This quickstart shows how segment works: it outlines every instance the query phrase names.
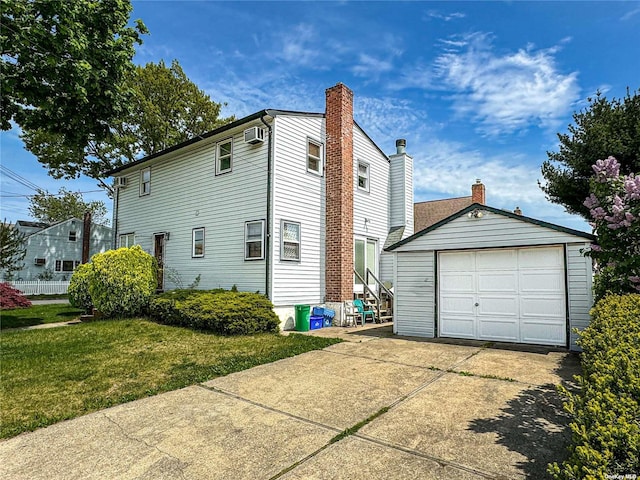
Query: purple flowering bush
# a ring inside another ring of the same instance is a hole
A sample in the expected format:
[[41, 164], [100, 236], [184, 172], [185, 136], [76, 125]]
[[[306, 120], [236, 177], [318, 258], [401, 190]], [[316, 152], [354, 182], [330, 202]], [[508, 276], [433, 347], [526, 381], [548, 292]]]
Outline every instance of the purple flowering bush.
[[595, 173], [590, 184], [592, 192], [583, 204], [590, 210], [594, 232], [597, 236], [597, 244], [593, 244], [588, 254], [597, 261], [595, 292], [597, 300], [609, 293], [619, 294], [640, 292], [640, 174], [620, 175], [620, 165], [615, 158], [611, 156], [604, 160], [598, 160], [592, 167]]

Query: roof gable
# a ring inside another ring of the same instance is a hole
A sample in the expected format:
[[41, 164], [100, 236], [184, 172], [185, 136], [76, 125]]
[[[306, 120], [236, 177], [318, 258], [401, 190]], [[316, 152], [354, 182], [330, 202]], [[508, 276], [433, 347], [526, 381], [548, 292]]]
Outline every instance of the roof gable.
[[[580, 239], [593, 241], [596, 237], [591, 234], [554, 224], [548, 222], [517, 214], [485, 205], [474, 203], [463, 209], [399, 242], [386, 248], [387, 251], [391, 251], [415, 241], [420, 238], [435, 234], [434, 232], [445, 228], [453, 222], [463, 217], [477, 209], [491, 213], [496, 217], [504, 217], [513, 221], [514, 220], [545, 229], [548, 229], [550, 234], [555, 232], [557, 238], [569, 236], [570, 237], [576, 237], [575, 242]], [[456, 243], [452, 243], [446, 246], [450, 248], [455, 248]], [[476, 219], [479, 223], [483, 219]]]

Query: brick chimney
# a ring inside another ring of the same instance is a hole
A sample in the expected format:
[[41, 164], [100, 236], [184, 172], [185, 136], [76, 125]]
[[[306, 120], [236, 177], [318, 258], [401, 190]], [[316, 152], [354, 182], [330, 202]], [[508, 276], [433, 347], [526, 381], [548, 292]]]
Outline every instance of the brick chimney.
[[480, 179], [476, 179], [476, 183], [472, 185], [472, 203], [478, 203], [484, 205], [486, 201], [485, 198], [485, 187], [482, 183]]
[[327, 302], [342, 302], [353, 298], [353, 270], [354, 266], [353, 221], [354, 170], [353, 159], [353, 92], [341, 82], [326, 90], [326, 233], [325, 290]]

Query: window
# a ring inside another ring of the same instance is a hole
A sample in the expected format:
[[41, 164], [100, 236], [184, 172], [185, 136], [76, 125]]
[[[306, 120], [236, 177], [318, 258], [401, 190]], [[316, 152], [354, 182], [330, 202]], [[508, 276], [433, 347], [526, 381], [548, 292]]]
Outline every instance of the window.
[[34, 262], [36, 266], [45, 266], [46, 262], [46, 259], [44, 258], [35, 258]]
[[140, 196], [149, 195], [150, 193], [150, 168], [146, 168], [140, 171]]
[[281, 260], [292, 261], [300, 261], [300, 223], [282, 221], [281, 228]]
[[245, 222], [245, 260], [257, 260], [264, 259], [264, 223], [263, 219], [258, 221]]
[[204, 257], [205, 235], [205, 228], [194, 228], [192, 231], [192, 257]]
[[358, 162], [358, 188], [364, 190], [368, 192], [369, 190], [369, 165], [363, 162]]
[[120, 248], [125, 247], [130, 247], [134, 245], [135, 245], [135, 234], [133, 233], [126, 233], [128, 234], [123, 234], [119, 236], [119, 246]]
[[77, 235], [76, 231], [72, 231], [74, 230], [70, 231], [69, 230], [68, 240], [74, 242], [77, 240]]
[[322, 175], [322, 144], [319, 143], [312, 140], [308, 140], [307, 147], [307, 171], [320, 175]]
[[217, 163], [216, 174], [221, 174], [229, 172], [232, 170], [233, 139], [231, 138], [221, 142], [217, 144]]
[[76, 266], [80, 264], [80, 262], [79, 261], [67, 260], [56, 260], [55, 263], [55, 271], [58, 272], [73, 272], [73, 271]]

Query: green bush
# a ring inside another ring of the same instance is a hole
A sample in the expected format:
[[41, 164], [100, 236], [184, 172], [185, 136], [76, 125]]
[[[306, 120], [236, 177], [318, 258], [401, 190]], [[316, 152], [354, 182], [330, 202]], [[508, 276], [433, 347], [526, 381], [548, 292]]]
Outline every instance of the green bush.
[[279, 328], [279, 320], [273, 309], [272, 303], [264, 296], [256, 293], [213, 290], [214, 291], [193, 292], [180, 291], [174, 295], [162, 294], [153, 299], [150, 305], [150, 313], [152, 318], [161, 323], [184, 326], [202, 330], [207, 330], [226, 335], [251, 334], [261, 332], [277, 332]]
[[89, 285], [89, 291], [94, 307], [107, 317], [129, 317], [141, 314], [147, 310], [150, 300], [156, 289], [157, 284], [156, 269], [156, 262], [154, 257], [143, 251], [141, 247], [137, 245], [130, 248], [121, 248], [94, 255], [91, 261], [93, 268]]
[[572, 432], [572, 444], [570, 448], [570, 458], [561, 465], [553, 464], [549, 469], [556, 479], [606, 478], [606, 476], [636, 473], [640, 470], [640, 294], [630, 294], [621, 296], [611, 295], [601, 299], [591, 311], [592, 323], [580, 335], [579, 344], [583, 349], [582, 360], [583, 374], [578, 378], [580, 391], [574, 394], [562, 389], [568, 398], [564, 408], [574, 417], [570, 425]]
[[87, 313], [91, 312], [93, 305], [90, 293], [89, 292], [89, 286], [92, 274], [93, 267], [91, 263], [86, 263], [78, 266], [71, 277], [68, 289], [69, 301], [72, 306], [83, 310]]

